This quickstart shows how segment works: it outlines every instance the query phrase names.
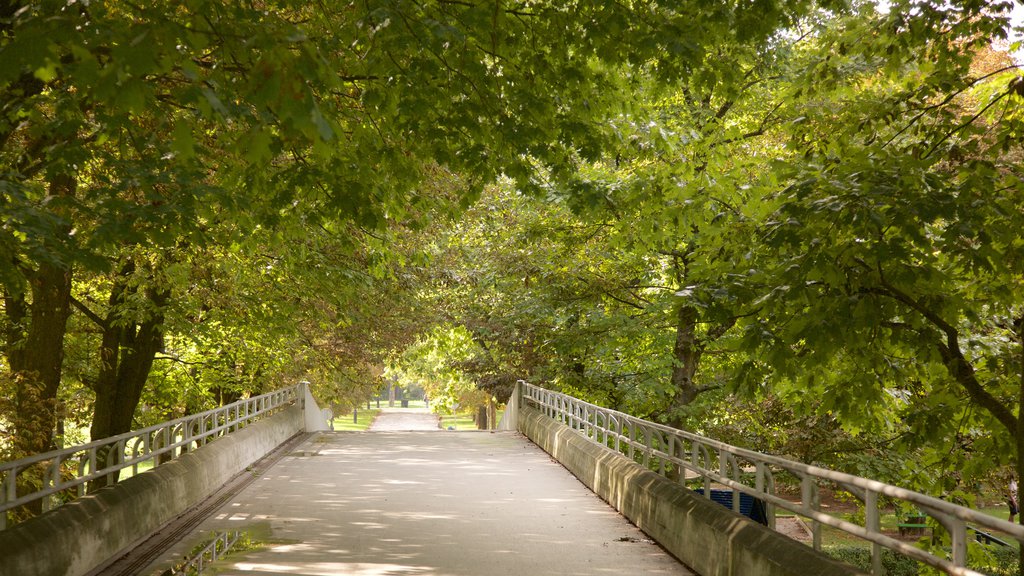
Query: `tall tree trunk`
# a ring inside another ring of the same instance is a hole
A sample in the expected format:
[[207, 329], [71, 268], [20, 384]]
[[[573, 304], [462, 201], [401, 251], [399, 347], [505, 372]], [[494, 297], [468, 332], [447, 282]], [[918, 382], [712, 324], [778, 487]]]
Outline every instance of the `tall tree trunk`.
[[[70, 265], [55, 257], [39, 264], [37, 269], [27, 274], [32, 298], [29, 304], [23, 295], [7, 296], [7, 314], [12, 321], [8, 334], [8, 362], [15, 381], [14, 447], [16, 456], [24, 456], [47, 451], [53, 448], [53, 436], [56, 423], [56, 397], [60, 385], [64, 348], [64, 341], [70, 309], [72, 270]], [[63, 174], [54, 177], [50, 183], [49, 192], [52, 197], [73, 197], [76, 184], [72, 176]], [[70, 226], [64, 226], [63, 232], [70, 231]]]
[[[7, 316], [5, 351], [15, 386], [14, 411], [12, 418], [14, 459], [48, 451], [54, 448], [54, 434], [56, 423], [57, 394], [60, 386], [64, 349], [64, 341], [70, 309], [72, 267], [56, 255], [39, 263], [35, 270], [26, 271], [27, 290], [17, 293], [5, 294], [5, 312]], [[62, 174], [51, 179], [49, 191], [51, 197], [69, 197], [75, 194], [76, 181], [70, 175]], [[28, 489], [41, 483], [42, 471], [24, 473], [19, 481]], [[25, 512], [37, 515], [42, 509], [42, 500], [26, 505]], [[66, 224], [58, 233], [62, 235], [71, 229]], [[26, 291], [31, 294], [31, 302], [26, 298]]]
[[700, 392], [696, 384], [695, 379], [702, 353], [696, 334], [698, 311], [694, 306], [681, 305], [677, 311], [676, 336], [673, 352], [674, 365], [671, 375], [671, 382], [674, 393], [671, 409], [670, 425], [677, 428], [682, 428], [683, 421], [681, 410], [693, 402]]
[[[163, 330], [164, 310], [170, 298], [169, 289], [146, 289], [146, 296], [156, 311], [148, 318], [140, 322], [125, 322], [121, 317], [123, 304], [134, 289], [127, 287], [126, 281], [134, 266], [128, 264], [112, 288], [109, 300], [110, 305], [102, 337], [100, 354], [101, 364], [95, 386], [96, 397], [91, 428], [91, 436], [94, 441], [130, 431], [132, 427], [134, 415], [156, 354], [163, 348], [164, 338]], [[90, 489], [95, 490], [107, 484], [106, 478], [101, 478], [90, 485]], [[101, 450], [98, 468], [106, 465], [108, 450]], [[118, 475], [113, 474], [114, 482]]]
[[56, 424], [56, 398], [60, 383], [63, 357], [63, 346], [70, 306], [71, 270], [68, 266], [45, 264], [40, 266], [31, 280], [32, 302], [24, 341], [9, 355], [10, 365], [16, 384], [14, 424], [15, 436], [14, 440], [15, 454], [24, 456], [52, 450], [54, 429]]
[[[1024, 315], [1015, 319], [1014, 326], [1019, 346], [1019, 362], [1018, 366], [1019, 374], [1018, 405], [1018, 413], [1016, 419], [1015, 439], [1016, 455], [1015, 462], [1016, 480], [1019, 487], [1024, 479], [1024, 415], [1019, 412], [1024, 405]], [[1020, 546], [1018, 557], [1019, 575], [1024, 576], [1024, 546]], [[1018, 514], [1017, 520], [1019, 524], [1024, 525], [1024, 514]], [[1018, 490], [1017, 501], [1019, 509], [1022, 501], [1021, 492]]]
[[486, 405], [481, 405], [477, 407], [475, 419], [475, 423], [478, 430], [486, 430], [488, 425], [487, 421], [488, 419], [488, 411]]
[[[242, 398], [242, 393], [238, 386], [232, 386], [221, 383], [217, 383], [211, 386], [210, 390], [217, 399], [218, 406], [226, 406], [235, 402], [236, 402]], [[369, 410], [369, 404], [367, 408]]]

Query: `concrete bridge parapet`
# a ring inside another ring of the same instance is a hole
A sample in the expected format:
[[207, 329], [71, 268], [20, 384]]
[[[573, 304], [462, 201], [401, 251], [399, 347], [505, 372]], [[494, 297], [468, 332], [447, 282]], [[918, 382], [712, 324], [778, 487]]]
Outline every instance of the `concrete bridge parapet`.
[[28, 520], [0, 533], [0, 576], [82, 576], [133, 545], [210, 495], [248, 467], [295, 435], [303, 432], [307, 424], [302, 405], [296, 404], [275, 414], [149, 471], [69, 503], [41, 516]]
[[519, 405], [516, 421], [519, 430], [556, 459], [586, 485], [682, 562], [703, 576], [863, 576], [863, 572], [833, 560], [807, 546], [747, 519], [731, 510], [698, 495], [684, 487], [633, 462], [624, 456], [594, 443], [575, 431], [528, 406]]

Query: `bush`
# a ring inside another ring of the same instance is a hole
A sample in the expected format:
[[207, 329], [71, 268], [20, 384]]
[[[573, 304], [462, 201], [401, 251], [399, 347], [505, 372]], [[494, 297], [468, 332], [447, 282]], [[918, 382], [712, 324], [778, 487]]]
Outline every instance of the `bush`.
[[995, 546], [986, 548], [985, 560], [976, 560], [971, 563], [971, 567], [979, 572], [988, 576], [1016, 576], [1020, 575], [1019, 566], [1018, 549], [1010, 547]]
[[[988, 576], [1015, 576], [1019, 575], [1018, 554], [1017, 548], [993, 546], [984, 548], [983, 559], [975, 559], [970, 563], [970, 568]], [[823, 552], [835, 559], [870, 573], [871, 564], [870, 548], [852, 545], [832, 545], [823, 547]], [[890, 550], [882, 549], [882, 563], [888, 576], [918, 576], [921, 566], [917, 561]]]
[[[837, 560], [855, 567], [869, 573], [871, 569], [871, 558], [870, 549], [853, 545], [832, 545], [823, 547], [823, 552]], [[882, 563], [888, 576], [918, 576], [918, 563], [912, 559], [887, 549], [882, 549]]]

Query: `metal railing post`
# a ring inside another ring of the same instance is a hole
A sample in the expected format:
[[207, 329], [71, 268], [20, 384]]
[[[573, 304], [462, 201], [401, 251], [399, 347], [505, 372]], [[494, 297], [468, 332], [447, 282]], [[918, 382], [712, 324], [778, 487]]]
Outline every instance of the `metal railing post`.
[[[614, 448], [634, 462], [640, 460], [637, 450], [643, 451], [642, 463], [649, 470], [655, 457], [659, 459], [658, 470], [666, 475], [669, 470], [678, 470], [679, 481], [685, 485], [687, 472], [697, 475], [704, 487], [704, 496], [710, 499], [712, 483], [723, 485], [733, 490], [733, 509], [738, 508], [740, 492], [763, 500], [767, 524], [774, 528], [777, 507], [788, 510], [810, 521], [814, 549], [821, 551], [822, 524], [847, 532], [870, 543], [872, 552], [871, 569], [874, 574], [882, 574], [881, 551], [886, 548], [948, 573], [966, 576], [981, 576], [978, 572], [965, 568], [967, 553], [967, 522], [1004, 533], [1024, 544], [1024, 527], [936, 498], [873, 480], [854, 476], [736, 447], [686, 431], [638, 419], [623, 413], [596, 406], [569, 396], [522, 382], [520, 393], [531, 400], [531, 406], [596, 443], [608, 446], [608, 433], [615, 436]], [[950, 532], [952, 547], [950, 560], [895, 539], [881, 532], [879, 501], [882, 496], [916, 506], [935, 519]], [[822, 512], [820, 500], [821, 483], [840, 486], [854, 494], [865, 503], [865, 513], [862, 525]], [[801, 503], [795, 503], [775, 495], [775, 471], [797, 476], [801, 484]], [[742, 471], [754, 469], [754, 486], [748, 485]], [[711, 450], [717, 455], [718, 462], [712, 461]]]
[[[235, 431], [251, 419], [270, 414], [293, 399], [305, 399], [305, 394], [297, 396], [297, 386], [238, 401], [232, 404], [126, 433], [9, 462], [0, 462], [0, 476], [4, 485], [0, 489], [0, 531], [10, 526], [8, 511], [31, 502], [39, 502], [45, 511], [62, 505], [65, 496], [84, 496], [89, 482], [105, 476], [112, 485], [119, 471], [130, 468], [133, 475], [137, 473], [139, 462], [153, 460], [154, 468], [162, 463], [190, 450], [192, 441], [198, 447], [231, 430], [226, 420], [232, 412], [237, 415], [234, 424]], [[18, 494], [18, 480], [20, 475], [31, 469], [42, 469], [41, 486], [34, 491]], [[244, 410], [244, 418], [237, 417]]]
[[[878, 495], [876, 491], [866, 490], [863, 498], [865, 509], [865, 526], [869, 531], [881, 532], [880, 515], [878, 504]], [[885, 572], [882, 563], [881, 550], [883, 549], [879, 543], [872, 543], [871, 553], [872, 573], [877, 576], [884, 576]]]

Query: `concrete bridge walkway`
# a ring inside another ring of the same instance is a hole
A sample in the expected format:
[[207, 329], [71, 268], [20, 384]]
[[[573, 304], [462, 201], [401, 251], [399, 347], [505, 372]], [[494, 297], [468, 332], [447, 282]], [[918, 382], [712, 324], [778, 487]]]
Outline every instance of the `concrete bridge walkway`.
[[[162, 574], [220, 532], [241, 532], [239, 543], [210, 571], [219, 575], [268, 574], [319, 576], [350, 574], [370, 576], [395, 575], [453, 576], [488, 575], [693, 574], [585, 487], [543, 451], [516, 432], [454, 432], [437, 430], [435, 418], [432, 431], [335, 432], [315, 435], [249, 485], [141, 574]], [[408, 420], [410, 413], [395, 410], [395, 417]], [[381, 420], [378, 430], [389, 426]]]

